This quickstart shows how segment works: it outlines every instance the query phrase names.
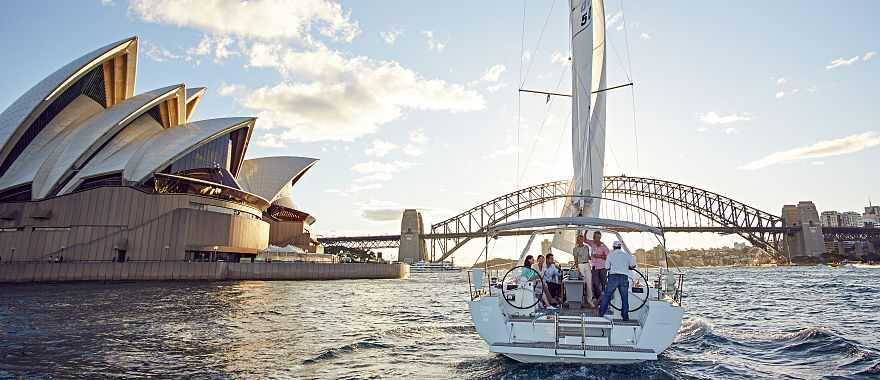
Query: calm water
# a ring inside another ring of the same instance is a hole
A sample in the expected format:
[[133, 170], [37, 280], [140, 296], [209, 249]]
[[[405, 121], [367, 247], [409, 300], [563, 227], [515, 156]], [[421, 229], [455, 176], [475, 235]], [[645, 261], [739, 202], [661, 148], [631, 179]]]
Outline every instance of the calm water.
[[819, 268], [689, 269], [686, 320], [676, 342], [657, 362], [617, 367], [599, 366], [523, 365], [488, 352], [469, 321], [466, 308], [466, 274], [423, 274], [406, 280], [310, 282], [171, 283], [0, 285], [0, 378], [149, 378], [460, 378], [536, 379], [605, 378], [880, 378], [880, 302], [877, 291], [880, 269], [837, 269]]

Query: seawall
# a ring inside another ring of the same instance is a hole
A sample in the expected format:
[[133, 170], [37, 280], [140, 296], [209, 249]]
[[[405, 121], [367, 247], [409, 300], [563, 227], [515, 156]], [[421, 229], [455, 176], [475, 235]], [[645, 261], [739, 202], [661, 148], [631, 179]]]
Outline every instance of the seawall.
[[401, 279], [409, 276], [409, 265], [401, 263], [387, 264], [363, 263], [276, 262], [268, 263], [187, 262], [69, 262], [59, 263], [14, 262], [0, 264], [0, 283], [58, 282], [71, 281], [158, 281], [181, 280], [189, 281], [198, 280], [211, 281], [234, 280], [330, 280], [353, 279]]

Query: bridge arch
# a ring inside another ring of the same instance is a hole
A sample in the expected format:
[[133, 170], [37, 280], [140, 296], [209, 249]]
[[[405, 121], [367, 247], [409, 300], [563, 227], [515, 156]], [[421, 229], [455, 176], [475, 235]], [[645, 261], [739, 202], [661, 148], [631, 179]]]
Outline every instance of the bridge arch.
[[[621, 176], [606, 176], [603, 180], [603, 197], [618, 200], [644, 208], [660, 216], [662, 224], [668, 232], [685, 227], [700, 227], [710, 231], [722, 233], [734, 233], [777, 258], [782, 257], [782, 221], [779, 217], [711, 191], [670, 181], [649, 178]], [[569, 181], [555, 181], [524, 188], [495, 198], [431, 226], [432, 243], [431, 256], [440, 260], [448, 258], [472, 238], [464, 235], [484, 232], [493, 225], [504, 222], [522, 212], [545, 203], [565, 197], [569, 186]]]

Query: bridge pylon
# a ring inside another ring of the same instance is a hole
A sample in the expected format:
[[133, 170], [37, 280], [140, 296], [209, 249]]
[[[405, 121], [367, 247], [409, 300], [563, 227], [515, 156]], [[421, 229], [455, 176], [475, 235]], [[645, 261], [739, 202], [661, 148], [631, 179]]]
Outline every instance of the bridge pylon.
[[427, 261], [427, 254], [426, 243], [422, 236], [424, 233], [424, 225], [421, 213], [414, 209], [407, 209], [403, 212], [401, 222], [400, 243], [398, 253], [398, 261], [409, 263], [411, 264], [423, 260]]

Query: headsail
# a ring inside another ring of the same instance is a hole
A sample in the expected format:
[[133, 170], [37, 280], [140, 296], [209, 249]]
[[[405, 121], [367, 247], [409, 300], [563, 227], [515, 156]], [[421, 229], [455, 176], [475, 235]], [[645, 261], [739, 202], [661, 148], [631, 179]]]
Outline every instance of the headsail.
[[[575, 195], [600, 196], [602, 191], [605, 142], [605, 92], [592, 93], [606, 87], [605, 49], [605, 13], [603, 0], [570, 0], [570, 16], [572, 43], [572, 140], [573, 175], [568, 194]], [[569, 198], [563, 210], [563, 216], [599, 216], [599, 200], [584, 198]], [[555, 236], [553, 247], [570, 253], [573, 246], [574, 234], [570, 231], [569, 236]]]

